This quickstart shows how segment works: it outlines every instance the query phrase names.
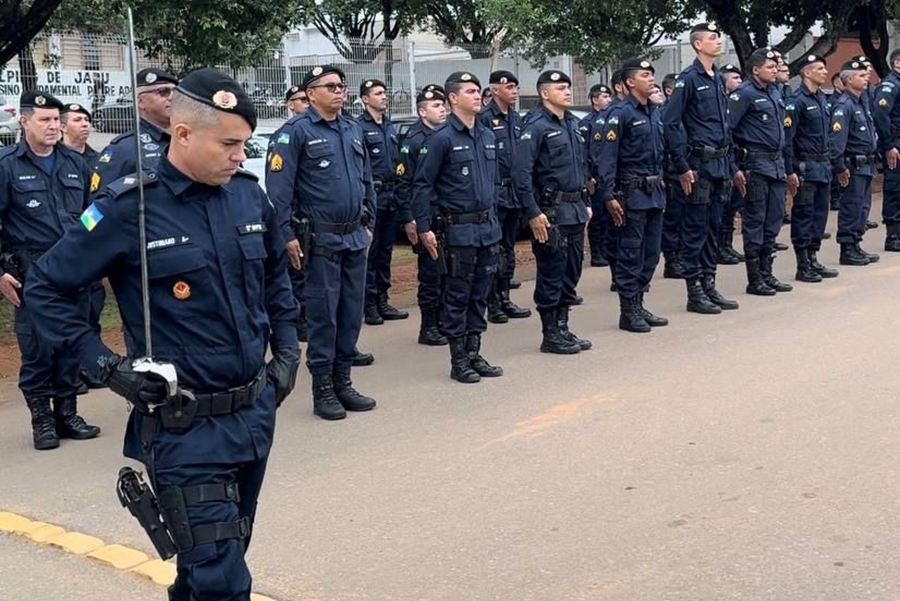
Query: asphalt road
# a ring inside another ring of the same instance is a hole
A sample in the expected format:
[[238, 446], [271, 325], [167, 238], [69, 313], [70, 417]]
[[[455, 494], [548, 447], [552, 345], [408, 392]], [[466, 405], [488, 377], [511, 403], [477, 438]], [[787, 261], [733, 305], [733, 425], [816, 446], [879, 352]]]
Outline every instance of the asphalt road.
[[[897, 402], [900, 256], [883, 254], [881, 263], [863, 268], [841, 267], [841, 277], [767, 299], [745, 295], [743, 266], [721, 268], [720, 289], [741, 302], [740, 310], [716, 316], [687, 315], [682, 282], [657, 279], [647, 297], [647, 306], [671, 319], [671, 325], [644, 336], [617, 330], [617, 306], [605, 269], [586, 269], [580, 289], [587, 302], [573, 313], [572, 329], [594, 341], [594, 349], [571, 358], [537, 353], [540, 338], [538, 317], [491, 328], [485, 339], [484, 356], [505, 368], [506, 376], [469, 387], [448, 380], [448, 350], [416, 346], [417, 318], [364, 330], [361, 347], [376, 351], [376, 365], [353, 372], [358, 388], [378, 399], [378, 409], [330, 424], [312, 417], [308, 373], [280, 411], [278, 431], [249, 558], [258, 591], [284, 601], [651, 601], [887, 601], [900, 599], [898, 540], [894, 529], [900, 495], [900, 406]], [[12, 384], [4, 384], [0, 408], [0, 508], [149, 551], [141, 531], [115, 500], [113, 486], [120, 459], [125, 404], [104, 391], [82, 400], [82, 412], [105, 433], [92, 442], [65, 442], [58, 452], [31, 451], [26, 412]], [[0, 565], [18, 561], [24, 569], [0, 569], [0, 588], [48, 599], [67, 590], [65, 574], [88, 560], [68, 557], [52, 564], [55, 587], [30, 575], [50, 560], [0, 536]], [[103, 599], [107, 579], [121, 578], [121, 601], [149, 598], [131, 575], [115, 573], [95, 581], [98, 594], [65, 598]], [[775, 273], [792, 281], [794, 256], [781, 252]], [[871, 251], [883, 245], [883, 225], [863, 244]], [[838, 250], [832, 239], [819, 257], [834, 266]], [[532, 286], [528, 282], [514, 296], [527, 306]]]

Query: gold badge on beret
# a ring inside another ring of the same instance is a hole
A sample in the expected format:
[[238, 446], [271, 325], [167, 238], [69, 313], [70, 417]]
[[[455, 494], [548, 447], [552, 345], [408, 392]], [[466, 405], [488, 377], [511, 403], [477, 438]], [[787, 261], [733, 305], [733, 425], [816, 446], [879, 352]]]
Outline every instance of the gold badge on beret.
[[316, 77], [322, 74], [323, 70], [323, 68], [318, 66], [312, 69], [312, 75]]
[[651, 67], [651, 64], [647, 61], [643, 61], [640, 63], [640, 67], [644, 69], [647, 69]]
[[463, 73], [460, 77], [461, 80], [464, 81], [469, 81], [473, 78], [472, 77], [469, 73]]
[[157, 79], [157, 75], [154, 72], [150, 72], [146, 74], [145, 78], [146, 84], [150, 84], [154, 83]]
[[81, 107], [77, 104], [72, 104], [68, 107], [72, 111], [78, 111]]
[[507, 77], [504, 76], [500, 78], [499, 83], [502, 84], [506, 84], [508, 80]]
[[34, 101], [35, 105], [39, 106], [43, 106], [45, 105], [47, 101], [45, 97], [41, 95], [37, 95], [39, 96], [36, 96]]
[[232, 109], [236, 107], [238, 102], [236, 97], [233, 93], [224, 90], [220, 90], [213, 95], [212, 100], [216, 107], [224, 109]]
[[373, 83], [371, 80], [369, 80], [365, 82], [364, 87], [368, 88], [372, 87]]
[[426, 99], [430, 99], [433, 98], [433, 93], [430, 91], [429, 91], [425, 93], [424, 96]]
[[707, 24], [709, 25], [707, 26], [708, 30], [712, 32], [716, 32], [718, 28], [716, 24], [712, 22]]
[[554, 72], [550, 75], [550, 79], [553, 81], [557, 81], [560, 79], [560, 75], [558, 72]]

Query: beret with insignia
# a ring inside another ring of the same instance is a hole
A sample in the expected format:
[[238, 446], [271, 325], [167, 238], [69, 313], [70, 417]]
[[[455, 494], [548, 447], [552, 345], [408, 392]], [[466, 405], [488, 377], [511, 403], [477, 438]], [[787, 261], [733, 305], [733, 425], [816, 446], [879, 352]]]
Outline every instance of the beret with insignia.
[[870, 65], [871, 63], [870, 59], [865, 55], [861, 55], [857, 57], [854, 59], [866, 65]]
[[446, 96], [444, 90], [441, 86], [431, 84], [424, 87], [417, 96], [416, 103], [434, 100], [438, 100], [442, 101], [446, 100]]
[[300, 92], [303, 91], [303, 87], [298, 85], [293, 85], [289, 88], [288, 88], [285, 94], [285, 100], [288, 101], [292, 98], [291, 97]]
[[590, 88], [589, 97], [593, 98], [603, 93], [607, 94], [612, 95], [612, 90], [605, 84], [595, 84]]
[[137, 87], [142, 87], [164, 83], [179, 84], [179, 79], [164, 70], [156, 68], [148, 68], [139, 71], [136, 77]]
[[385, 83], [377, 79], [369, 79], [363, 81], [360, 85], [360, 96], [367, 95], [369, 92], [378, 87], [387, 88]]
[[732, 73], [742, 75], [742, 72], [739, 66], [735, 65], [731, 63], [728, 63], [721, 68], [721, 72], [726, 73]]
[[73, 112], [76, 113], [80, 113], [86, 116], [90, 122], [92, 118], [90, 111], [82, 105], [77, 103], [70, 103], [72, 104], [67, 104], [61, 109], [60, 113], [65, 114]]
[[336, 74], [340, 77], [341, 81], [345, 81], [345, 75], [343, 71], [337, 67], [332, 65], [323, 65], [319, 66], [316, 66], [309, 70], [304, 76], [302, 87], [306, 90], [311, 83], [328, 74]]
[[754, 50], [747, 61], [752, 64], [756, 61], [777, 60], [777, 55], [770, 47], [765, 47]]
[[720, 33], [719, 28], [716, 23], [712, 22], [702, 22], [704, 23], [699, 23], [693, 26], [690, 31], [691, 34], [698, 33], [706, 32], [711, 33]]
[[489, 84], [498, 84], [502, 85], [510, 83], [517, 84], [519, 83], [518, 78], [511, 72], [507, 70], [498, 70], [491, 73], [489, 79]]
[[478, 78], [470, 72], [462, 71], [458, 71], [450, 74], [445, 81], [445, 88], [450, 84], [473, 83], [480, 88], [481, 84]]
[[802, 66], [811, 65], [817, 63], [827, 64], [826, 58], [820, 55], [812, 54], [808, 54], [810, 55], [805, 56], [803, 60]]
[[20, 109], [33, 108], [40, 108], [57, 109], [62, 110], [64, 107], [63, 103], [55, 97], [45, 92], [34, 90], [30, 90], [22, 93], [20, 97]]
[[571, 85], [571, 80], [567, 74], [558, 70], [549, 70], [541, 73], [538, 78], [537, 83], [538, 86], [554, 83], [567, 83]]
[[257, 127], [257, 115], [254, 105], [240, 84], [232, 78], [220, 71], [210, 68], [201, 68], [190, 73], [178, 84], [177, 91], [196, 101], [226, 113], [236, 114], [244, 118], [253, 130]]
[[866, 64], [856, 59], [851, 59], [843, 64], [841, 68], [842, 71], [851, 71], [866, 70]]
[[642, 70], [646, 70], [655, 73], [655, 70], [651, 62], [642, 58], [632, 58], [624, 61], [621, 66], [621, 70], [623, 71], [623, 76], [627, 78], [628, 75], [635, 71]]

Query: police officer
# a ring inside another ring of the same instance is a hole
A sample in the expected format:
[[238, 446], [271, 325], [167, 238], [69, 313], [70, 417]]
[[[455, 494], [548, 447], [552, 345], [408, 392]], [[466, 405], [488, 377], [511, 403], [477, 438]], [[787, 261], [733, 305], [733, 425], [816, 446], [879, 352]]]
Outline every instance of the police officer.
[[[276, 407], [292, 390], [299, 360], [294, 324], [296, 309], [286, 271], [287, 259], [274, 211], [253, 175], [238, 170], [245, 157], [243, 149], [257, 122], [252, 102], [236, 81], [214, 69], [201, 69], [187, 75], [172, 99], [172, 141], [154, 172], [145, 173], [147, 255], [154, 358], [175, 365], [179, 389], [170, 397], [164, 379], [136, 368], [132, 360], [145, 352], [138, 222], [138, 173], [108, 183], [61, 241], [35, 265], [24, 295], [33, 308], [37, 327], [55, 346], [68, 348], [95, 377], [107, 381], [111, 390], [127, 399], [133, 406], [125, 436], [125, 456], [144, 462], [159, 499], [161, 513], [177, 550], [177, 576], [169, 591], [170, 600], [249, 599], [252, 579], [244, 560], [274, 432]], [[110, 278], [128, 336], [128, 357], [117, 356], [86, 323], [72, 296], [77, 290], [105, 276]], [[266, 366], [267, 346], [271, 347], [273, 358]]]
[[[790, 76], [790, 69], [786, 62], [782, 53], [776, 49], [772, 49], [775, 55], [778, 64], [776, 81], [774, 86], [782, 100], [782, 105], [785, 106], [788, 98], [793, 94], [789, 84]], [[791, 224], [791, 215], [787, 208], [787, 200], [792, 194], [789, 192], [785, 199], [785, 207], [782, 224]], [[788, 246], [776, 240], [775, 249], [779, 251], [787, 250]]]
[[668, 73], [663, 79], [662, 85], [662, 89], [666, 102], [669, 99], [674, 91], [674, 87], [677, 80], [678, 74], [674, 73]]
[[771, 49], [763, 48], [754, 51], [748, 59], [749, 78], [729, 96], [729, 110], [736, 150], [736, 161], [738, 168], [734, 176], [735, 185], [744, 198], [742, 217], [742, 232], [748, 280], [747, 294], [771, 296], [778, 292], [790, 292], [793, 286], [777, 280], [772, 271], [776, 239], [782, 224], [786, 189], [783, 151], [784, 145], [784, 108], [775, 86], [777, 74], [777, 57]]
[[620, 303], [619, 328], [631, 332], [649, 332], [652, 327], [668, 326], [668, 320], [653, 314], [643, 307], [644, 290], [649, 284], [659, 260], [665, 198], [663, 168], [663, 136], [659, 108], [649, 100], [654, 90], [654, 68], [649, 61], [637, 58], [622, 63], [623, 78], [630, 92], [626, 100], [612, 109], [607, 116], [603, 143], [596, 158], [599, 194], [618, 229], [619, 243], [616, 280]]
[[[589, 163], [589, 173], [594, 174], [594, 169], [591, 165], [590, 142], [594, 124], [612, 100], [612, 90], [605, 84], [596, 84], [591, 87], [589, 94], [592, 107], [592, 111], [581, 120], [578, 125], [581, 134], [588, 144], [587, 156]], [[607, 267], [609, 263], [605, 256], [601, 215], [605, 212], [597, 209], [593, 214], [587, 228], [588, 232], [588, 240], [590, 247], [590, 266], [595, 267]], [[595, 193], [597, 183], [592, 178], [591, 183]]]
[[[734, 186], [725, 204], [719, 240], [717, 247], [717, 264], [734, 265], [744, 261], [744, 255], [738, 252], [733, 245], [733, 236], [735, 228], [735, 217], [740, 212], [742, 205], [742, 198], [740, 193]], [[732, 94], [743, 81], [742, 70], [737, 66], [730, 63], [723, 66], [720, 71], [722, 75], [726, 95]]]
[[896, 49], [891, 52], [890, 59], [891, 71], [878, 87], [873, 108], [873, 114], [878, 135], [879, 151], [883, 155], [885, 168], [882, 215], [887, 231], [884, 249], [890, 252], [900, 252], [900, 104], [897, 100], [900, 95], [900, 49]]
[[164, 70], [153, 68], [141, 70], [136, 76], [138, 101], [138, 110], [140, 117], [140, 130], [136, 132], [132, 131], [115, 137], [103, 151], [96, 163], [91, 181], [91, 192], [99, 190], [100, 186], [135, 172], [137, 168], [135, 134], [139, 137], [142, 166], [143, 170], [152, 170], [163, 155], [170, 138], [169, 130], [172, 97], [178, 79]]
[[309, 108], [309, 101], [305, 90], [300, 85], [292, 85], [286, 92], [286, 105], [291, 116], [302, 114]]
[[841, 247], [840, 264], [858, 266], [877, 262], [880, 257], [874, 253], [869, 253], [861, 249], [860, 243], [865, 232], [868, 210], [871, 205], [872, 183], [875, 173], [876, 135], [874, 121], [864, 99], [869, 77], [865, 64], [857, 60], [850, 60], [842, 66], [840, 74], [845, 90], [834, 104], [831, 119], [830, 138], [833, 149], [832, 172], [843, 190], [839, 208], [837, 240]]
[[[98, 436], [100, 429], [87, 424], [77, 413], [76, 392], [79, 385], [79, 365], [72, 354], [52, 347], [44, 336], [35, 330], [31, 305], [22, 301], [21, 289], [32, 269], [32, 264], [61, 238], [66, 230], [77, 223], [77, 217], [87, 204], [90, 172], [79, 154], [58, 142], [62, 103], [52, 96], [42, 92], [26, 91], [20, 97], [22, 137], [16, 145], [0, 149], [0, 256], [0, 292], [15, 308], [15, 330], [21, 356], [19, 385], [31, 413], [34, 449], [43, 450], [59, 447], [59, 438], [88, 439]], [[80, 290], [73, 298], [83, 319], [87, 313], [87, 296]]]
[[[666, 201], [667, 205], [663, 215], [663, 224], [661, 249], [665, 260], [663, 277], [669, 279], [684, 279], [684, 265], [681, 258], [683, 253], [680, 238], [681, 221], [684, 204], [683, 199], [684, 195], [679, 190], [681, 186], [680, 175], [670, 154], [667, 150], [664, 155], [664, 171], [666, 186]], [[668, 105], [677, 83], [678, 74], [672, 74], [671, 80], [664, 80], [664, 91], [668, 85], [670, 91], [665, 97]], [[603, 207], [601, 214], [608, 216], [608, 211]], [[670, 141], [664, 140], [664, 144], [667, 149]], [[665, 104], [661, 109], [661, 115], [665, 110]], [[684, 133], [681, 126], [683, 138]]]
[[519, 150], [514, 159], [512, 175], [516, 191], [525, 208], [525, 215], [533, 235], [532, 247], [537, 263], [537, 272], [534, 300], [541, 318], [542, 334], [541, 352], [560, 354], [575, 354], [591, 348], [592, 342], [577, 337], [568, 327], [570, 307], [575, 304], [576, 288], [582, 272], [584, 229], [591, 216], [591, 199], [586, 189], [588, 177], [585, 143], [578, 130], [578, 123], [568, 109], [572, 103], [571, 79], [565, 72], [550, 69], [540, 74], [536, 86], [542, 104], [533, 110], [535, 117], [527, 119], [520, 139]]
[[370, 160], [377, 199], [377, 211], [373, 230], [374, 236], [369, 250], [365, 302], [365, 321], [367, 325], [381, 325], [386, 320], [401, 320], [409, 317], [408, 312], [396, 309], [388, 302], [388, 293], [391, 283], [391, 260], [398, 224], [396, 205], [394, 198], [395, 174], [399, 151], [397, 132], [393, 124], [386, 115], [387, 103], [386, 85], [378, 79], [369, 79], [360, 84], [360, 98], [365, 108], [358, 121], [364, 132], [364, 144]]
[[[829, 115], [833, 112], [834, 106], [838, 98], [844, 93], [844, 86], [841, 80], [839, 70], [831, 77], [832, 89], [832, 93], [828, 95], [828, 105]], [[833, 177], [831, 182], [830, 211], [839, 211], [840, 200], [843, 190], [836, 178]]]
[[92, 168], [100, 154], [90, 146], [87, 141], [92, 131], [91, 112], [82, 105], [77, 103], [64, 104], [60, 112], [60, 123], [62, 134], [62, 141], [66, 146], [80, 154], [88, 167]]
[[451, 358], [451, 378], [461, 383], [475, 383], [486, 377], [503, 376], [502, 367], [490, 365], [480, 353], [482, 335], [487, 327], [485, 316], [488, 293], [497, 270], [501, 232], [495, 209], [500, 183], [497, 161], [496, 137], [476, 119], [481, 107], [480, 81], [471, 72], [459, 71], [448, 76], [444, 88], [451, 110], [447, 122], [426, 140], [420, 150], [413, 182], [412, 203], [420, 241], [431, 256], [446, 268], [443, 295], [442, 333], [448, 338]]
[[267, 166], [267, 190], [281, 212], [288, 211], [295, 228], [285, 227], [288, 219], [281, 217], [283, 235], [288, 236], [287, 249], [293, 268], [305, 270], [305, 294], [309, 340], [307, 365], [313, 379], [314, 413], [325, 420], [343, 419], [348, 411], [367, 411], [375, 408], [375, 400], [360, 394], [352, 387], [351, 367], [361, 326], [365, 291], [366, 255], [372, 232], [366, 227], [374, 218], [375, 193], [361, 127], [353, 120], [341, 115], [345, 85], [344, 73], [336, 67], [326, 65], [313, 67], [305, 76], [303, 83], [311, 105], [308, 111], [291, 119], [284, 127], [270, 154]]
[[488, 299], [488, 320], [492, 323], [506, 323], [509, 319], [527, 318], [531, 316], [531, 310], [517, 306], [510, 298], [510, 285], [515, 269], [515, 245], [520, 228], [521, 204], [514, 191], [510, 172], [522, 124], [522, 120], [515, 108], [519, 92], [519, 81], [512, 72], [500, 70], [490, 74], [491, 102], [484, 107], [477, 117], [481, 124], [493, 131], [496, 139], [497, 161], [501, 185], [497, 201], [497, 213], [502, 233], [498, 272]]
[[[871, 82], [875, 71], [870, 59], [865, 55], [860, 55], [854, 59], [864, 64], [869, 78], [867, 83], [865, 92], [862, 97], [870, 114], [874, 115], [873, 111], [878, 87]], [[877, 229], [879, 224], [874, 221], [870, 220], [869, 216], [871, 208], [871, 201], [866, 211], [866, 230]]]
[[802, 82], [799, 88], [787, 102], [784, 120], [785, 139], [784, 156], [788, 186], [793, 196], [791, 227], [791, 237], [797, 260], [796, 280], [806, 282], [819, 282], [824, 278], [835, 278], [839, 273], [820, 264], [817, 257], [827, 220], [831, 177], [828, 132], [830, 118], [824, 93], [820, 90], [827, 80], [828, 74], [825, 58], [811, 53], [804, 58], [800, 68]]
[[[438, 271], [437, 263], [419, 242], [416, 222], [413, 216], [419, 210], [414, 210], [411, 203], [411, 191], [412, 181], [423, 145], [446, 120], [445, 93], [442, 87], [434, 84], [424, 87], [415, 100], [419, 120], [409, 130], [403, 140], [400, 150], [400, 156], [396, 169], [397, 182], [395, 193], [399, 220], [417, 256], [418, 300], [421, 316], [418, 343], [429, 346], [446, 346], [449, 342], [439, 329], [441, 306], [441, 275]], [[431, 207], [422, 207], [420, 211], [429, 212]]]
[[679, 174], [679, 186], [673, 186], [671, 192], [683, 205], [679, 231], [683, 272], [688, 294], [687, 311], [704, 314], [716, 314], [738, 308], [738, 303], [721, 295], [716, 288], [716, 245], [724, 203], [730, 193], [731, 167], [728, 160], [731, 138], [722, 78], [713, 61], [722, 53], [722, 42], [718, 26], [713, 23], [701, 23], [691, 29], [690, 42], [697, 55], [695, 61], [680, 74], [672, 95], [663, 114], [666, 147]]

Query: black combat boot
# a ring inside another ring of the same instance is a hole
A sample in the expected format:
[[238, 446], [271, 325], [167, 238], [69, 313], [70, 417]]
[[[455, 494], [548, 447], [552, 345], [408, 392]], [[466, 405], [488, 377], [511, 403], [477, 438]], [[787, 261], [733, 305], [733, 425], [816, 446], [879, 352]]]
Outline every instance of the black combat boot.
[[508, 323], [509, 317], [503, 310], [501, 304], [501, 298], [499, 293], [493, 287], [488, 295], [487, 304], [487, 318], [490, 323], [497, 324], [503, 324]]
[[421, 324], [418, 339], [419, 344], [430, 346], [444, 346], [448, 344], [447, 338], [442, 335], [438, 327], [438, 317], [437, 313], [438, 309], [433, 307], [420, 307], [421, 317]]
[[779, 252], [784, 251], [789, 249], [789, 245], [779, 242], [776, 241], [774, 244], [774, 249]]
[[77, 414], [77, 401], [75, 395], [60, 399], [54, 399], [54, 413], [56, 429], [59, 438], [69, 438], [75, 440], [85, 440], [97, 437], [101, 431], [99, 427], [87, 424], [83, 418]]
[[557, 322], [561, 335], [565, 340], [578, 346], [582, 351], [592, 349], [592, 341], [585, 339], [581, 339], [570, 330], [568, 325], [569, 321], [569, 314], [570, 310], [568, 306], [561, 306], [556, 309], [557, 317]]
[[748, 284], [746, 288], [747, 294], [762, 296], [775, 296], [776, 290], [767, 285], [760, 270], [760, 264], [761, 262], [759, 257], [747, 257], [745, 261], [748, 279]]
[[511, 300], [510, 293], [509, 280], [503, 279], [498, 282], [498, 288], [500, 299], [500, 309], [511, 319], [521, 319], [531, 317], [532, 313], [530, 309], [520, 307]]
[[900, 252], [900, 224], [896, 223], [891, 223], [886, 225], [887, 233], [884, 248], [885, 251], [890, 252]]
[[671, 279], [684, 279], [685, 276], [684, 271], [685, 269], [680, 256], [680, 252], [671, 252], [665, 254], [664, 278]]
[[791, 292], [793, 289], [792, 285], [782, 282], [775, 277], [773, 273], [774, 253], [766, 253], [761, 256], [760, 265], [760, 271], [764, 281], [767, 285], [778, 293]]
[[716, 263], [724, 265], [734, 265], [739, 263], [737, 257], [733, 254], [730, 241], [729, 242], [730, 235], [725, 232], [720, 233], [718, 242], [716, 246]]
[[868, 259], [870, 263], [875, 263], [880, 260], [880, 256], [875, 253], [870, 253], [861, 248], [858, 241], [855, 246], [857, 251]]
[[31, 413], [31, 421], [33, 432], [33, 445], [36, 450], [47, 450], [59, 447], [59, 439], [55, 423], [53, 412], [51, 408], [49, 399], [26, 399], [27, 405]]
[[656, 327], [662, 327], [667, 326], [669, 322], [668, 319], [654, 314], [644, 307], [644, 293], [642, 292], [638, 294], [639, 311], [641, 315], [651, 328]]
[[817, 255], [817, 251], [813, 250], [808, 251], [811, 266], [821, 277], [826, 279], [838, 277], [839, 273], [837, 270], [829, 268], [818, 262]]
[[472, 367], [466, 349], [466, 336], [462, 336], [454, 338], [450, 338], [449, 343], [451, 358], [451, 369], [450, 376], [452, 379], [462, 383], [475, 383], [480, 382], [481, 376]]
[[878, 223], [867, 219], [866, 224], [866, 230], [875, 229], [879, 228], [878, 227]]
[[628, 299], [620, 296], [620, 311], [619, 328], [626, 331], [637, 333], [647, 333], [651, 331], [651, 327], [643, 317], [640, 310], [640, 303], [637, 295]]
[[590, 253], [590, 267], [605, 267], [609, 265], [608, 261], [603, 254], [602, 250], [599, 248], [595, 248], [592, 243]]
[[351, 363], [353, 367], [363, 367], [371, 365], [375, 362], [375, 356], [371, 353], [366, 353], [360, 352], [357, 348], [356, 353], [352, 358]]
[[822, 281], [822, 277], [812, 266], [809, 255], [809, 251], [805, 249], [795, 249], [797, 264], [797, 268], [795, 280], [808, 283], [817, 283]]
[[378, 297], [376, 296], [367, 295], [365, 300], [364, 313], [364, 320], [366, 325], [383, 325], [384, 320], [379, 311], [378, 302]]
[[305, 316], [299, 319], [296, 326], [298, 342], [307, 343], [308, 341], [308, 325]]
[[686, 279], [687, 298], [686, 311], [702, 314], [719, 314], [723, 311], [720, 307], [711, 301], [704, 291], [702, 284], [699, 278]]
[[333, 378], [332, 373], [312, 375], [312, 387], [314, 407], [314, 414], [326, 420], [339, 420], [346, 418], [346, 411], [335, 394]]
[[510, 279], [509, 283], [509, 287], [512, 291], [513, 290], [521, 288], [522, 283], [520, 282], [522, 281], [512, 278], [514, 279]]
[[729, 232], [727, 235], [728, 252], [729, 252], [740, 262], [745, 262], [745, 256], [736, 249], [733, 244], [733, 232]]
[[378, 295], [378, 311], [381, 317], [386, 321], [401, 320], [407, 319], [410, 314], [406, 311], [400, 310], [390, 304], [388, 294], [385, 290]]
[[351, 377], [351, 364], [342, 362], [334, 364], [333, 381], [333, 387], [334, 393], [343, 408], [347, 411], [359, 412], [368, 411], [374, 409], [376, 405], [375, 400], [360, 393], [353, 387]]
[[709, 300], [723, 310], [735, 310], [739, 309], [739, 302], [728, 299], [721, 294], [716, 288], [715, 274], [707, 274], [701, 277], [701, 284], [704, 292]]
[[861, 252], [856, 244], [850, 243], [842, 243], [841, 248], [839, 262], [841, 265], [860, 266], [864, 266], [870, 263], [868, 257]]
[[568, 340], [564, 335], [560, 327], [556, 309], [551, 309], [538, 309], [541, 318], [542, 328], [542, 342], [540, 347], [540, 351], [546, 353], [565, 355], [577, 354], [581, 351], [581, 347], [573, 341]]
[[481, 377], [499, 377], [503, 375], [503, 369], [499, 366], [493, 366], [486, 361], [480, 354], [481, 342], [481, 333], [471, 333], [466, 336], [466, 350], [471, 368]]

